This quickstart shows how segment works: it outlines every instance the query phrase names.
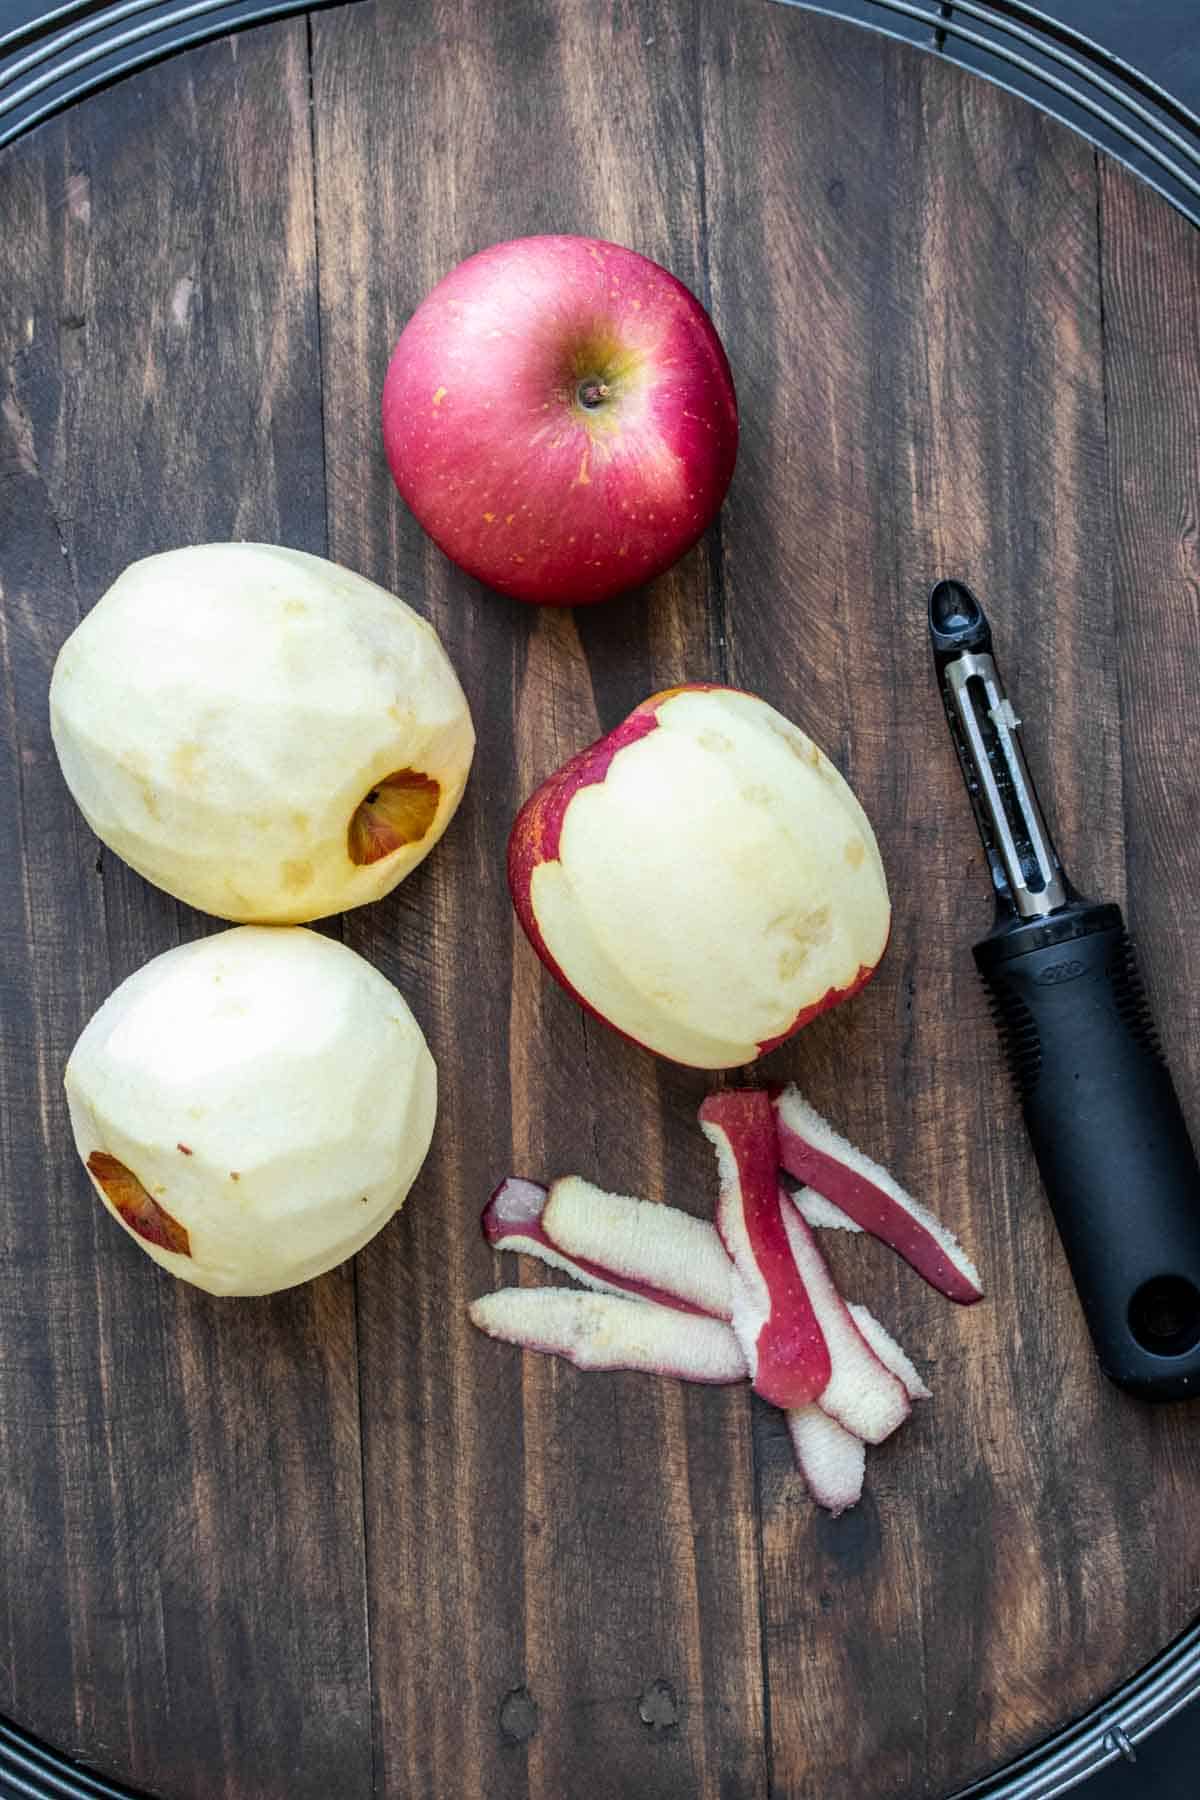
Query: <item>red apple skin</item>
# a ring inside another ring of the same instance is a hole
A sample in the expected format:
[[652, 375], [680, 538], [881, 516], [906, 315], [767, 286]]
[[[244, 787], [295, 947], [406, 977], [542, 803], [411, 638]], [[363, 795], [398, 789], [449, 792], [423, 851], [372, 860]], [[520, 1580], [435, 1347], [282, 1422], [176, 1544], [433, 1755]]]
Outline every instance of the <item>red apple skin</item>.
[[957, 1269], [927, 1227], [868, 1179], [800, 1136], [781, 1118], [777, 1118], [780, 1166], [796, 1180], [814, 1188], [838, 1206], [862, 1228], [890, 1247], [945, 1298], [965, 1307], [982, 1301], [984, 1291]]
[[[571, 800], [583, 788], [603, 781], [617, 752], [657, 729], [657, 707], [684, 688], [675, 686], [647, 698], [612, 731], [571, 758], [549, 777], [522, 806], [511, 830], [508, 847], [507, 870], [510, 893], [518, 919], [540, 960], [559, 985], [589, 1014], [640, 1048], [647, 1048], [604, 1017], [574, 987], [546, 945], [532, 907], [532, 879], [535, 869], [545, 862], [557, 861], [564, 817]], [[702, 691], [720, 684], [683, 684], [692, 691]]]
[[[861, 965], [854, 979], [843, 988], [830, 987], [818, 1000], [803, 1008], [784, 1031], [758, 1045], [758, 1055], [765, 1055], [788, 1040], [807, 1024], [825, 1012], [858, 994], [868, 984], [880, 965], [877, 963], [869, 967]], [[891, 924], [889, 919], [888, 937], [880, 954], [881, 963], [890, 941]]]
[[[658, 708], [675, 694], [686, 691], [745, 692], [721, 683], [685, 683], [649, 696], [612, 731], [571, 758], [543, 782], [519, 810], [510, 834], [507, 862], [509, 888], [515, 911], [528, 938], [547, 971], [586, 1012], [640, 1048], [648, 1048], [602, 1015], [576, 990], [546, 945], [533, 910], [531, 896], [533, 872], [543, 863], [557, 860], [564, 818], [570, 802], [581, 789], [604, 780], [614, 757], [623, 748], [656, 729]], [[759, 1057], [782, 1045], [814, 1018], [858, 993], [874, 975], [879, 964], [859, 968], [856, 978], [844, 988], [833, 988], [803, 1009], [783, 1032], [757, 1045]]]
[[[646, 582], [678, 560], [712, 521], [729, 486], [738, 448], [738, 413], [730, 367], [715, 328], [700, 302], [670, 273], [634, 251], [584, 236], [538, 236], [501, 243], [472, 256], [449, 273], [418, 307], [395, 346], [382, 394], [384, 445], [397, 487], [421, 525], [454, 562], [489, 586], [528, 603], [589, 605]], [[591, 382], [604, 384], [592, 408], [580, 396]]]
[[[765, 1089], [728, 1089], [709, 1095], [700, 1108], [699, 1119], [721, 1130], [736, 1164], [740, 1211], [750, 1253], [768, 1296], [769, 1312], [757, 1336], [757, 1368], [752, 1385], [762, 1397], [786, 1410], [817, 1401], [830, 1381], [833, 1362], [806, 1283], [794, 1259], [783, 1221], [779, 1185], [776, 1123], [771, 1098]], [[723, 1182], [716, 1223], [727, 1251], [736, 1263], [724, 1212], [730, 1201]]]

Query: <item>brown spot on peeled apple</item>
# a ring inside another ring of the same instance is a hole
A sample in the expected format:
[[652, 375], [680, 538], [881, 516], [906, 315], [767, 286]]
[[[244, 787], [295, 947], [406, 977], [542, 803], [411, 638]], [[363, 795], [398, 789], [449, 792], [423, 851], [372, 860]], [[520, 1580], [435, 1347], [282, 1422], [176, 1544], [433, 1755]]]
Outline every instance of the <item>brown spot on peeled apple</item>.
[[96, 1150], [87, 1157], [86, 1166], [92, 1180], [127, 1227], [147, 1242], [176, 1254], [191, 1256], [188, 1231], [154, 1198], [131, 1170], [108, 1152]]

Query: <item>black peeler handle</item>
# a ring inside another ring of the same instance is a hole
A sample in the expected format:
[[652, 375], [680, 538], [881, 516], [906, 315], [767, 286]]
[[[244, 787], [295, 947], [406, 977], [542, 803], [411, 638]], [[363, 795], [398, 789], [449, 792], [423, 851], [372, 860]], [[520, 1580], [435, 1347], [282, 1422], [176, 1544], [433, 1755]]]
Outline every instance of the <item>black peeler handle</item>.
[[1102, 1368], [1114, 1382], [1146, 1399], [1173, 1400], [1200, 1393], [1200, 1172], [1168, 1068], [1158, 1045], [1132, 948], [1118, 906], [1074, 901], [1050, 916], [1000, 928], [976, 946], [973, 954], [989, 993], [1045, 1187]]

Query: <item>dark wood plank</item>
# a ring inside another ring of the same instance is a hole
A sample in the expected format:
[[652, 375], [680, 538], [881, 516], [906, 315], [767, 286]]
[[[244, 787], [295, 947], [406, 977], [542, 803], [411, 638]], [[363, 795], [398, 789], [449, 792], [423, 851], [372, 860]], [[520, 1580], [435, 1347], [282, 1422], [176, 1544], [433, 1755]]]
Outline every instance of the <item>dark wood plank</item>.
[[462, 812], [437, 855], [387, 904], [346, 922], [348, 939], [399, 980], [426, 1026], [441, 1067], [441, 1118], [434, 1153], [398, 1229], [359, 1269], [373, 1675], [379, 1776], [386, 1791], [409, 1796], [680, 1796], [744, 1800], [765, 1793], [754, 1515], [746, 1398], [629, 1378], [600, 1381], [478, 1340], [463, 1316], [467, 1299], [519, 1271], [496, 1265], [477, 1233], [477, 1210], [510, 1165], [554, 1174], [574, 1167], [614, 1185], [707, 1204], [710, 1160], [693, 1122], [705, 1083], [621, 1045], [549, 984], [514, 924], [503, 879], [506, 833], [518, 803], [543, 776], [657, 688], [715, 671], [706, 548], [645, 594], [578, 617], [524, 610], [462, 579], [425, 540], [394, 494], [379, 441], [378, 396], [394, 337], [424, 291], [463, 255], [504, 237], [545, 230], [597, 233], [635, 246], [705, 289], [694, 9], [635, 4], [591, 14], [563, 0], [525, 0], [503, 7], [458, 1], [409, 10], [362, 5], [313, 18], [318, 204], [332, 554], [393, 587], [434, 619], [463, 677], [481, 735], [477, 765]]
[[[1155, 1578], [1169, 1509], [1146, 1518], [1144, 1477], [1178, 1496], [1179, 1458], [1170, 1424], [1119, 1396], [1098, 1377], [998, 1058], [967, 948], [990, 925], [986, 878], [931, 680], [922, 608], [936, 574], [962, 573], [986, 599], [1065, 856], [1082, 885], [1120, 900], [1124, 886], [1118, 693], [1109, 562], [1095, 171], [1090, 150], [1021, 103], [902, 49], [750, 4], [730, 9], [708, 57], [710, 243], [717, 320], [733, 350], [747, 419], [741, 466], [722, 526], [732, 675], [798, 717], [844, 766], [878, 824], [896, 907], [892, 949], [872, 990], [772, 1060], [963, 1231], [985, 1270], [991, 1302], [972, 1314], [946, 1308], [895, 1265], [834, 1245], [849, 1280], [932, 1366], [935, 1404], [869, 1465], [870, 1496], [861, 1511], [833, 1524], [794, 1504], [786, 1439], [770, 1414], [759, 1418], [774, 1793], [823, 1796], [871, 1772], [871, 1795], [938, 1795], [1010, 1755], [1097, 1699], [1186, 1620]], [[1195, 1592], [1196, 1550], [1181, 1541], [1182, 1581]], [[1066, 1641], [1088, 1645], [1087, 1658], [1063, 1659]], [[1140, 1446], [1136, 1480], [1127, 1459], [1131, 1430]]]
[[4, 858], [0, 1030], [0, 1153], [7, 1229], [0, 1264], [0, 1708], [108, 1770], [172, 1793], [306, 1797], [369, 1792], [370, 1767], [353, 1285], [349, 1270], [272, 1302], [222, 1303], [162, 1277], [102, 1214], [75, 1159], [61, 1093], [61, 1066], [80, 1027], [111, 986], [150, 955], [214, 924], [179, 908], [97, 849], [62, 786], [47, 734], [45, 692], [59, 642], [128, 561], [181, 542], [242, 536], [325, 547], [305, 24], [299, 21], [190, 53], [81, 107], [8, 152], [0, 164], [0, 213], [5, 219], [0, 381], [0, 692], [5, 842], [24, 851]]
[[[304, 24], [276, 25], [183, 57], [89, 102], [0, 158], [0, 470], [0, 839], [21, 846], [0, 868], [0, 1454], [0, 1708], [112, 1771], [173, 1794], [560, 1800], [943, 1795], [1097, 1699], [1188, 1621], [1200, 1592], [1197, 1413], [1137, 1407], [1097, 1377], [968, 958], [988, 922], [985, 876], [928, 671], [922, 601], [932, 576], [962, 572], [986, 598], [1060, 844], [1082, 886], [1128, 900], [1189, 1114], [1200, 1124], [1189, 694], [1197, 631], [1198, 239], [1159, 202], [1028, 107], [906, 48], [755, 0], [581, 10], [566, 0], [429, 0], [404, 8], [363, 3], [313, 18], [313, 164]], [[336, 926], [410, 995], [442, 1066], [436, 1149], [404, 1215], [355, 1266], [276, 1302], [225, 1305], [166, 1282], [96, 1213], [73, 1161], [58, 1084], [75, 1032], [112, 984], [156, 950], [214, 925], [150, 890], [91, 842], [60, 785], [45, 727], [45, 683], [60, 638], [128, 560], [167, 543], [252, 535], [328, 552], [403, 593], [437, 623], [473, 701], [481, 750], [464, 809], [438, 853], [389, 900]], [[712, 1171], [692, 1119], [707, 1079], [654, 1062], [583, 1017], [543, 976], [510, 917], [502, 849], [514, 807], [545, 772], [659, 685], [728, 674], [803, 722], [846, 769], [875, 818], [894, 885], [896, 935], [874, 987], [771, 1060], [960, 1228], [986, 1270], [988, 1306], [951, 1310], [871, 1245], [832, 1243], [835, 1264], [929, 1368], [937, 1399], [870, 1463], [865, 1505], [832, 1523], [803, 1499], [778, 1417], [741, 1396], [575, 1372], [474, 1339], [464, 1302], [519, 1269], [485, 1251], [476, 1213], [500, 1172], [568, 1169], [707, 1209]], [[738, 474], [718, 530], [650, 593], [575, 617], [523, 610], [462, 580], [424, 539], [392, 491], [378, 435], [378, 394], [391, 344], [415, 302], [456, 259], [499, 237], [542, 229], [598, 231], [658, 256], [710, 301], [735, 363], [745, 430]]]
[[[1129, 876], [1129, 924], [1139, 947], [1156, 1017], [1194, 1137], [1200, 1142], [1200, 849], [1196, 831], [1200, 794], [1193, 754], [1200, 641], [1200, 234], [1114, 164], [1100, 159], [1100, 218], [1116, 629], [1121, 691], [1125, 837]], [[1173, 1546], [1180, 1510], [1195, 1516], [1200, 1413], [1183, 1405], [1150, 1416], [1130, 1408], [1126, 1460], [1152, 1474], [1139, 1495], [1144, 1531]], [[1193, 1557], [1170, 1555], [1143, 1596], [1144, 1637], [1165, 1636], [1200, 1605], [1200, 1582]]]

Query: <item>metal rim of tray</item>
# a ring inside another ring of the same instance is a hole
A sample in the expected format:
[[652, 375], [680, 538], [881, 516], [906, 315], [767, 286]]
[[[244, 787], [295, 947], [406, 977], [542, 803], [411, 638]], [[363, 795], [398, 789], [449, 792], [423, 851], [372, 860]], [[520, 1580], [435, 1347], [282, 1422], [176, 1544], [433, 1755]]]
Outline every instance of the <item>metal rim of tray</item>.
[[[1155, 83], [1087, 37], [1021, 0], [782, 0], [783, 4], [832, 15], [908, 42], [1028, 99], [1120, 160], [1194, 224], [1200, 227], [1200, 118]], [[0, 35], [0, 147], [90, 92], [183, 48], [254, 24], [319, 7], [300, 0], [67, 0], [38, 19]], [[1054, 1800], [1117, 1759], [1136, 1761], [1138, 1743], [1200, 1694], [1200, 1622], [1196, 1623], [1099, 1706], [995, 1773], [960, 1790], [952, 1800]], [[140, 1800], [135, 1790], [115, 1784], [71, 1761], [10, 1722], [0, 1721], [0, 1800]]]

